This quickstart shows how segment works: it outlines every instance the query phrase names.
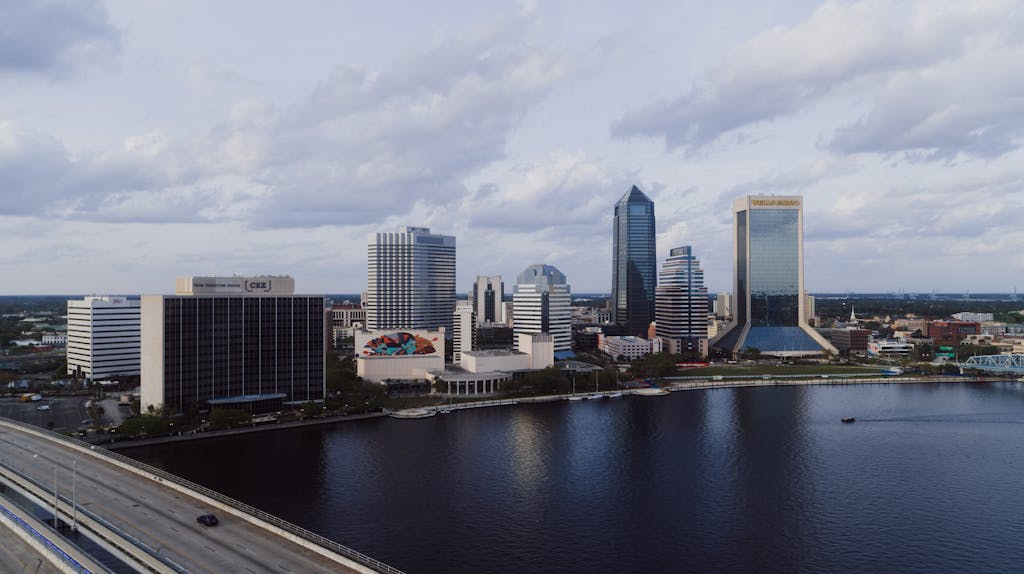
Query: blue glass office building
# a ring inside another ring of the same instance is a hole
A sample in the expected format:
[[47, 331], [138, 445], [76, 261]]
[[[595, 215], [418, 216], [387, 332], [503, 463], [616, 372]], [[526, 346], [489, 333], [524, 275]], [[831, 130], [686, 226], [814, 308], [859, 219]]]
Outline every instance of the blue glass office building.
[[614, 210], [613, 273], [611, 319], [613, 323], [624, 326], [630, 335], [646, 337], [649, 325], [654, 318], [654, 311], [657, 264], [656, 257], [654, 204], [638, 187], [634, 186], [616, 203]]
[[803, 307], [806, 300], [803, 281], [802, 221], [802, 198], [798, 196], [748, 196], [734, 201], [735, 257], [734, 290], [735, 309], [734, 320], [711, 342], [714, 348], [735, 353], [754, 347], [765, 354], [780, 356], [819, 354], [826, 350], [835, 352], [834, 348], [807, 324]]

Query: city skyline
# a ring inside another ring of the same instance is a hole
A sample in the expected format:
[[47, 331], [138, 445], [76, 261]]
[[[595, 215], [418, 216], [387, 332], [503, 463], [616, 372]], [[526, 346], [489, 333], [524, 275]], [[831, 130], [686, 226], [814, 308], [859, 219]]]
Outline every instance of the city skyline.
[[355, 293], [363, 290], [365, 236], [406, 223], [460, 238], [457, 292], [466, 292], [477, 274], [512, 277], [526, 265], [546, 261], [567, 273], [577, 292], [608, 292], [612, 246], [610, 205], [633, 184], [658, 204], [657, 260], [664, 260], [672, 246], [692, 245], [700, 254], [710, 292], [731, 289], [731, 198], [748, 194], [804, 195], [808, 225], [805, 231], [806, 286], [809, 292], [1012, 292], [1024, 270], [1016, 215], [1024, 204], [1024, 103], [1018, 97], [1024, 70], [1022, 2], [772, 2], [750, 6], [660, 5], [630, 12], [611, 2], [549, 5], [521, 1], [482, 6], [393, 2], [367, 6], [310, 1], [293, 5], [258, 4], [241, 14], [231, 6], [184, 2], [158, 6], [113, 1], [7, 4], [0, 14], [13, 32], [0, 47], [0, 235], [6, 240], [0, 254], [1, 294], [161, 293], [169, 275], [290, 273], [303, 293]]

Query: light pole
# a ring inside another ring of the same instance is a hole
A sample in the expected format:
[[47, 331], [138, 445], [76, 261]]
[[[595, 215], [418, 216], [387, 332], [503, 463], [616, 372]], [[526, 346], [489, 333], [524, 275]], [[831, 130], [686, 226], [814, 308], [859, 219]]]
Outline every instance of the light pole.
[[57, 483], [58, 477], [58, 467], [55, 461], [54, 466], [54, 514], [53, 512], [54, 523], [53, 525], [55, 530], [58, 530], [58, 487]]
[[71, 531], [73, 532], [77, 531], [77, 515], [76, 492], [77, 460], [72, 460], [72, 510], [73, 510]]

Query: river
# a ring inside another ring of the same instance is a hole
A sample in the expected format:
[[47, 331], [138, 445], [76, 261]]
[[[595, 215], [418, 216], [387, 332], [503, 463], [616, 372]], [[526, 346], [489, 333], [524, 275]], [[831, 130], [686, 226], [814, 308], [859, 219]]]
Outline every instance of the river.
[[[381, 419], [133, 449], [124, 453], [263, 509], [411, 573], [564, 572], [754, 572], [896, 571], [901, 572], [1013, 572], [1024, 562], [1024, 384], [916, 384], [717, 389], [674, 393], [668, 396], [619, 398], [477, 409], [417, 420]], [[855, 424], [840, 423], [844, 416], [856, 416]]]

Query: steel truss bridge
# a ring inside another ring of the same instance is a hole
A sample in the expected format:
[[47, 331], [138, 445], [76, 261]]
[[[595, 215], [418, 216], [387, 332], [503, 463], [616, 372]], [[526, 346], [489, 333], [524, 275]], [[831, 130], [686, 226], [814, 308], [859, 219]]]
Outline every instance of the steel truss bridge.
[[996, 373], [1004, 373], [1024, 376], [1024, 354], [1004, 354], [1000, 355], [994, 355], [972, 356], [959, 366], [963, 369], [972, 369]]

